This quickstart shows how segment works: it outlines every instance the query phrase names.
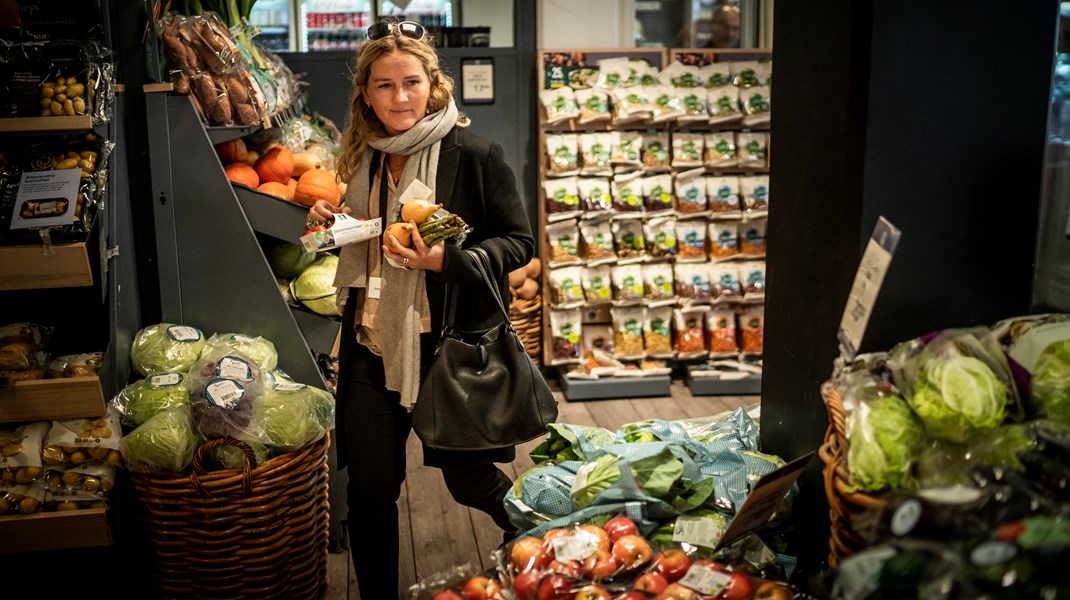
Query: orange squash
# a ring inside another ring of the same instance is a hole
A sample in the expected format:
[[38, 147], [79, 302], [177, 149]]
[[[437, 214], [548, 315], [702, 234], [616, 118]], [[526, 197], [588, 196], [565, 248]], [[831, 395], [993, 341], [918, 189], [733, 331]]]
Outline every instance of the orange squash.
[[287, 200], [292, 200], [292, 192], [288, 185], [277, 182], [267, 182], [262, 184], [258, 188], [258, 190], [266, 194]]
[[325, 170], [313, 169], [303, 173], [298, 181], [297, 187], [294, 193], [293, 200], [307, 206], [311, 206], [318, 200], [322, 199], [335, 206], [340, 202], [341, 194], [334, 176]]
[[229, 180], [233, 182], [245, 185], [249, 187], [256, 188], [260, 185], [260, 180], [256, 171], [250, 166], [244, 163], [236, 162], [227, 165], [225, 168], [226, 175]]
[[294, 160], [292, 152], [283, 146], [274, 146], [259, 157], [253, 165], [262, 183], [271, 181], [285, 183], [291, 178], [294, 167]]
[[245, 162], [248, 152], [247, 146], [242, 138], [235, 139], [220, 143], [215, 145], [215, 149], [220, 159], [221, 163], [225, 165], [236, 162]]
[[287, 186], [290, 191], [290, 198], [292, 199], [293, 194], [295, 191], [298, 184], [298, 179], [292, 178], [287, 182]]

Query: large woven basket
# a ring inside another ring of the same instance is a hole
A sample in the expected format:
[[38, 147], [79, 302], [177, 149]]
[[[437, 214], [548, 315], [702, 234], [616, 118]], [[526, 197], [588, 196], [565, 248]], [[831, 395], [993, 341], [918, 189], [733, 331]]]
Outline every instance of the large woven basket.
[[[243, 442], [226, 438], [212, 440], [198, 448], [191, 468], [179, 473], [131, 474], [132, 488], [154, 556], [153, 579], [162, 598], [204, 598], [317, 599], [325, 588], [328, 545], [328, 435], [304, 448], [275, 457], [257, 466], [252, 450]], [[226, 445], [236, 446], [245, 452], [246, 468], [207, 472], [203, 466], [214, 448]]]
[[517, 296], [513, 289], [513, 297], [509, 308], [511, 323], [524, 345], [525, 349], [536, 365], [540, 365], [541, 355], [542, 323], [541, 315], [542, 311], [542, 304], [541, 295], [537, 294], [532, 300], [525, 300]]
[[846, 491], [849, 476], [846, 466], [847, 439], [846, 434], [846, 414], [840, 394], [831, 386], [825, 386], [822, 391], [829, 417], [829, 424], [824, 441], [819, 450], [819, 456], [824, 463], [823, 474], [825, 492], [830, 506], [830, 517], [829, 566], [834, 568], [845, 558], [863, 549], [868, 544], [863, 536], [858, 533], [855, 524], [864, 512], [885, 507], [885, 501], [866, 494]]

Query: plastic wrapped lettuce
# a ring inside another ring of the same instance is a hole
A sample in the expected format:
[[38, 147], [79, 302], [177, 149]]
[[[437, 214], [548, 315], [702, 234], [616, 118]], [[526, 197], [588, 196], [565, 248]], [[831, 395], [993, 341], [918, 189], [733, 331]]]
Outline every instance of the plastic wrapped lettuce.
[[173, 471], [181, 471], [191, 463], [195, 451], [202, 441], [193, 428], [189, 406], [179, 406], [169, 410], [156, 414], [122, 438], [120, 447], [124, 465], [128, 470], [144, 473], [164, 470]]
[[1001, 321], [992, 327], [992, 335], [999, 343], [1007, 359], [1017, 387], [1030, 410], [1031, 416], [1056, 418], [1070, 420], [1070, 315], [1054, 313], [1013, 318]]
[[192, 367], [188, 377], [190, 384], [190, 397], [189, 401], [195, 429], [206, 438], [230, 437], [247, 441], [264, 441], [264, 434], [260, 424], [252, 418], [264, 394], [264, 377], [255, 360], [241, 352], [225, 346], [208, 346], [200, 358]]
[[932, 438], [946, 441], [964, 442], [975, 436], [991, 432], [1009, 417], [1016, 421], [1024, 416], [1011, 381], [1010, 371], [1000, 350], [989, 341], [985, 341], [987, 330], [981, 328], [949, 330], [900, 344], [891, 351], [889, 361], [895, 383]]
[[211, 346], [225, 346], [239, 351], [254, 359], [263, 372], [270, 372], [276, 368], [278, 360], [278, 354], [274, 345], [271, 341], [259, 336], [252, 336], [234, 333], [218, 334], [212, 336], [207, 340], [206, 345]]
[[187, 406], [190, 393], [187, 376], [180, 373], [154, 373], [143, 379], [128, 385], [120, 391], [110, 404], [120, 413], [122, 423], [131, 426], [141, 425], [154, 415], [181, 406]]
[[1021, 451], [1037, 448], [1036, 429], [1046, 424], [1042, 420], [1027, 423], [1003, 425], [986, 434], [978, 436], [965, 443], [946, 442], [938, 441], [924, 446], [919, 453], [916, 463], [917, 481], [920, 487], [928, 488], [952, 485], [973, 485], [971, 474], [979, 467], [992, 467], [1022, 472], [1026, 469], [1017, 455]]
[[601, 452], [601, 448], [614, 443], [614, 434], [606, 429], [594, 426], [587, 426], [563, 423], [552, 423], [547, 425], [548, 435], [546, 439], [532, 450], [529, 455], [536, 464], [546, 461], [561, 462], [571, 460], [588, 460], [596, 458]]
[[267, 257], [272, 270], [277, 276], [288, 280], [296, 277], [317, 258], [317, 254], [307, 252], [301, 245], [292, 243], [285, 243], [268, 249]]
[[336, 316], [339, 314], [336, 304], [336, 289], [333, 284], [338, 263], [338, 257], [332, 254], [325, 254], [307, 267], [290, 284], [290, 289], [292, 296], [308, 309], [322, 315]]
[[283, 452], [295, 450], [318, 440], [334, 426], [335, 406], [334, 397], [324, 390], [298, 383], [281, 382], [277, 384], [265, 393], [262, 402], [263, 411], [260, 417], [260, 427], [264, 431], [264, 442]]
[[848, 492], [860, 491], [871, 492], [886, 489], [898, 489], [911, 487], [914, 481], [912, 470], [915, 459], [926, 438], [921, 424], [903, 399], [895, 394], [863, 401], [852, 413], [848, 421], [848, 452], [847, 463], [849, 475]]
[[205, 345], [205, 338], [203, 333], [195, 327], [165, 323], [161, 323], [141, 329], [136, 335], [131, 347], [131, 361], [135, 370], [143, 376], [159, 372], [178, 373], [186, 373], [199, 357]]
[[[213, 449], [208, 466], [208, 470], [243, 469], [247, 459], [244, 452], [236, 446], [224, 445]], [[261, 464], [271, 458], [273, 454], [272, 449], [261, 443], [251, 441], [247, 442], [253, 453], [255, 462], [250, 466], [254, 467]]]

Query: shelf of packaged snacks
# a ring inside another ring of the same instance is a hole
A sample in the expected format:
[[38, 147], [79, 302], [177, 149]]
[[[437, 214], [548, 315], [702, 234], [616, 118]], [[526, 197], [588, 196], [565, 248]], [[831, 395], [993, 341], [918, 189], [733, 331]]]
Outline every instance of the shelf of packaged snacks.
[[58, 512], [42, 512], [26, 515], [13, 515], [0, 517], [0, 554], [25, 553], [77, 548], [89, 548], [113, 545], [112, 533], [109, 524], [108, 508], [94, 508], [81, 510]]
[[40, 421], [102, 416], [105, 411], [105, 401], [100, 378], [95, 375], [78, 377], [17, 381], [0, 388], [0, 422]]
[[42, 244], [7, 246], [0, 246], [0, 291], [92, 286], [94, 279], [86, 241], [53, 245], [51, 254], [46, 254]]
[[601, 377], [594, 379], [570, 378], [562, 372], [559, 378], [561, 387], [566, 399], [570, 401], [670, 396], [671, 390], [671, 377], [667, 375], [655, 375], [643, 377]]
[[296, 243], [304, 231], [308, 212], [307, 207], [272, 196], [240, 184], [232, 184], [238, 200], [253, 230], [287, 242]]
[[687, 379], [692, 395], [760, 395], [762, 379], [761, 375], [749, 374], [744, 377], [725, 377], [714, 375], [695, 376], [692, 372]]

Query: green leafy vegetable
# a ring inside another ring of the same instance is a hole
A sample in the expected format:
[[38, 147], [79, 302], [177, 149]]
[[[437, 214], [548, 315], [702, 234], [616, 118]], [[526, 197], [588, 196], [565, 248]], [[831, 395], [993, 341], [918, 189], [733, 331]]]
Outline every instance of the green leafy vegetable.
[[586, 463], [577, 473], [576, 479], [571, 491], [571, 495], [573, 502], [577, 508], [582, 508], [588, 505], [600, 494], [608, 489], [615, 483], [620, 480], [621, 475], [620, 466], [621, 458], [609, 454], [598, 457], [593, 463]]
[[154, 415], [121, 439], [121, 452], [125, 466], [128, 470], [145, 473], [162, 470], [181, 471], [191, 463], [195, 451], [202, 441], [193, 428], [189, 408], [183, 406]]
[[233, 333], [221, 334], [217, 333], [209, 338], [206, 343], [210, 346], [221, 346], [238, 350], [253, 359], [264, 372], [274, 371], [278, 361], [278, 354], [273, 343], [265, 338], [258, 336], [251, 336]]
[[273, 271], [277, 276], [288, 280], [299, 276], [301, 272], [316, 260], [318, 254], [308, 252], [300, 245], [292, 243], [285, 243], [269, 249], [267, 255], [269, 263]]
[[112, 404], [120, 413], [125, 424], [133, 426], [140, 425], [156, 414], [181, 406], [187, 406], [190, 393], [186, 376], [179, 373], [161, 373], [151, 375], [145, 379], [128, 385], [113, 399]]
[[1004, 421], [1007, 398], [1006, 385], [983, 361], [969, 356], [954, 355], [945, 357], [934, 357], [923, 364], [910, 401], [910, 405], [922, 421], [928, 433], [936, 439], [963, 442], [975, 434], [990, 431]]
[[334, 397], [324, 390], [301, 384], [283, 383], [266, 392], [263, 398], [263, 416], [260, 422], [267, 443], [284, 452], [295, 450], [320, 439], [334, 424], [335, 408]]
[[925, 439], [922, 427], [905, 401], [897, 396], [888, 396], [863, 402], [852, 412], [847, 463], [849, 474], [848, 492], [907, 488], [913, 484], [912, 468], [915, 458]]
[[1032, 375], [1030, 392], [1034, 407], [1038, 415], [1070, 419], [1070, 339], [1064, 339], [1048, 345], [1039, 356]]
[[333, 284], [338, 263], [338, 257], [332, 254], [326, 254], [311, 264], [296, 278], [290, 283], [291, 294], [308, 309], [323, 315], [339, 315], [336, 303], [336, 289]]
[[[225, 445], [215, 448], [212, 452], [209, 470], [233, 469], [242, 469], [247, 461], [244, 452], [236, 446]], [[260, 443], [251, 441], [247, 442], [254, 454], [255, 466], [261, 464], [270, 458], [272, 454], [270, 448]]]
[[131, 361], [136, 371], [144, 376], [154, 372], [181, 373], [188, 372], [190, 368], [199, 357], [205, 345], [205, 338], [201, 331], [193, 327], [163, 323], [141, 329], [136, 335], [131, 350]]

